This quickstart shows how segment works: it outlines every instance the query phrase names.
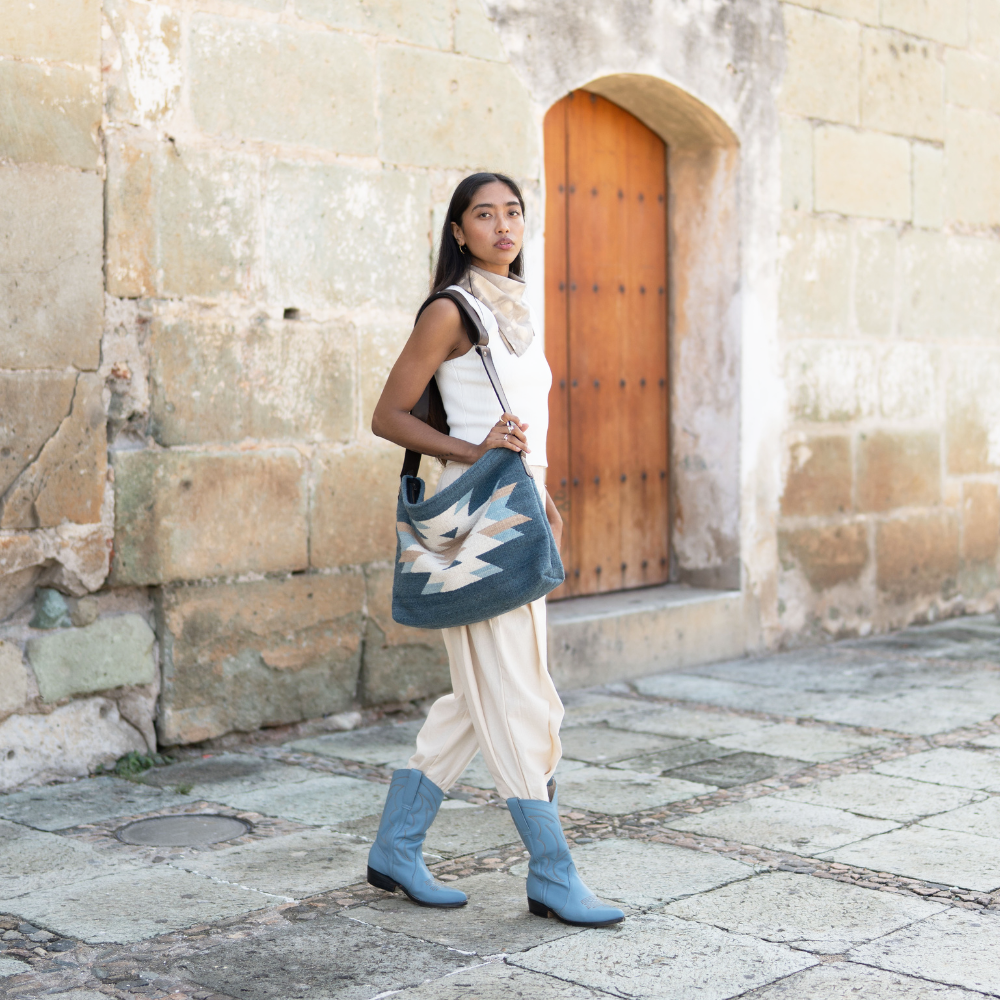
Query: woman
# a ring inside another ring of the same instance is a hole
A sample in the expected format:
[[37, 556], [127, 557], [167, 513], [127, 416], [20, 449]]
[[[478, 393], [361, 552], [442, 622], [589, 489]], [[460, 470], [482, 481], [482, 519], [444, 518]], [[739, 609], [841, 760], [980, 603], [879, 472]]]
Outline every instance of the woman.
[[[422, 860], [421, 844], [447, 790], [480, 750], [531, 856], [527, 887], [530, 912], [579, 925], [603, 925], [623, 920], [623, 911], [600, 904], [577, 875], [559, 822], [553, 774], [562, 753], [558, 733], [564, 710], [547, 670], [545, 598], [490, 620], [442, 630], [450, 661], [453, 692], [436, 700], [417, 738], [417, 748], [407, 767], [394, 772], [377, 837], [369, 855], [368, 881], [391, 892], [400, 886], [413, 900], [425, 906], [456, 907], [467, 903], [466, 894], [436, 882]], [[477, 310], [490, 337], [493, 360], [513, 413], [501, 413], [480, 358], [472, 349], [457, 305], [443, 297], [425, 306], [387, 381], [373, 416], [372, 432], [399, 445], [446, 461], [438, 489], [449, 486], [490, 449], [504, 448], [527, 455], [558, 545], [563, 522], [544, 486], [547, 401], [552, 376], [523, 298], [524, 200], [516, 183], [501, 174], [481, 173], [463, 179], [454, 192], [442, 234], [433, 292], [457, 288]], [[436, 378], [450, 429], [448, 436], [410, 414], [431, 378]]]

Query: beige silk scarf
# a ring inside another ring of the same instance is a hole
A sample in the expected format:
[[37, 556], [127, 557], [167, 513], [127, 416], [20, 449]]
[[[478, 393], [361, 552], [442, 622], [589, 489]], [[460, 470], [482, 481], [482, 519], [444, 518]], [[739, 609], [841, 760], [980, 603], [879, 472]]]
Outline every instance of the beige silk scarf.
[[500, 335], [509, 351], [519, 357], [528, 349], [534, 337], [528, 305], [523, 300], [526, 285], [522, 278], [502, 276], [471, 265], [469, 272], [469, 279], [473, 294], [488, 306], [497, 320]]

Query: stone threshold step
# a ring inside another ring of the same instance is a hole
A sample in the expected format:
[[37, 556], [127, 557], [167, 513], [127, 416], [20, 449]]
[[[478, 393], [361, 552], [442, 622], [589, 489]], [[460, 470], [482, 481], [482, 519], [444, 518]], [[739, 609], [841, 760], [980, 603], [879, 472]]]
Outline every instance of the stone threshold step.
[[609, 683], [744, 656], [746, 649], [742, 592], [699, 589], [677, 584], [562, 600], [548, 604], [548, 646], [550, 670], [558, 689], [566, 690]]

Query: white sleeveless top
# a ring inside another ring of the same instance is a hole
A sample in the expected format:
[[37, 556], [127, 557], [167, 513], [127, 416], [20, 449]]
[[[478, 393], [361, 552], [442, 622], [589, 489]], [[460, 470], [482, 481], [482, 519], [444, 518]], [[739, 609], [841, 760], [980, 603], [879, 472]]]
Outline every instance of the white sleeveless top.
[[[460, 292], [476, 309], [489, 336], [489, 344], [495, 367], [513, 414], [529, 425], [526, 435], [530, 452], [528, 459], [529, 465], [547, 467], [546, 441], [549, 418], [548, 398], [553, 378], [540, 339], [536, 334], [527, 350], [519, 357], [509, 351], [500, 336], [497, 321], [490, 309], [460, 286], [453, 285], [447, 290]], [[491, 428], [500, 418], [502, 411], [479, 355], [472, 348], [465, 355], [442, 363], [435, 375], [452, 436], [477, 445], [485, 439]]]

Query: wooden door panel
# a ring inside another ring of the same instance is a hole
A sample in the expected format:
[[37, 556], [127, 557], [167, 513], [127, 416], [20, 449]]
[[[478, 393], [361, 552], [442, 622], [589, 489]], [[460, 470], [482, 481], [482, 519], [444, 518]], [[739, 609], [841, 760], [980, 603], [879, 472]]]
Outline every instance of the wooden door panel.
[[617, 105], [585, 92], [575, 92], [553, 107], [546, 118], [546, 351], [555, 376], [550, 406], [550, 480], [558, 490], [569, 535], [563, 549], [568, 581], [553, 597], [610, 591], [662, 582], [668, 575], [667, 434], [666, 151], [662, 140]]

